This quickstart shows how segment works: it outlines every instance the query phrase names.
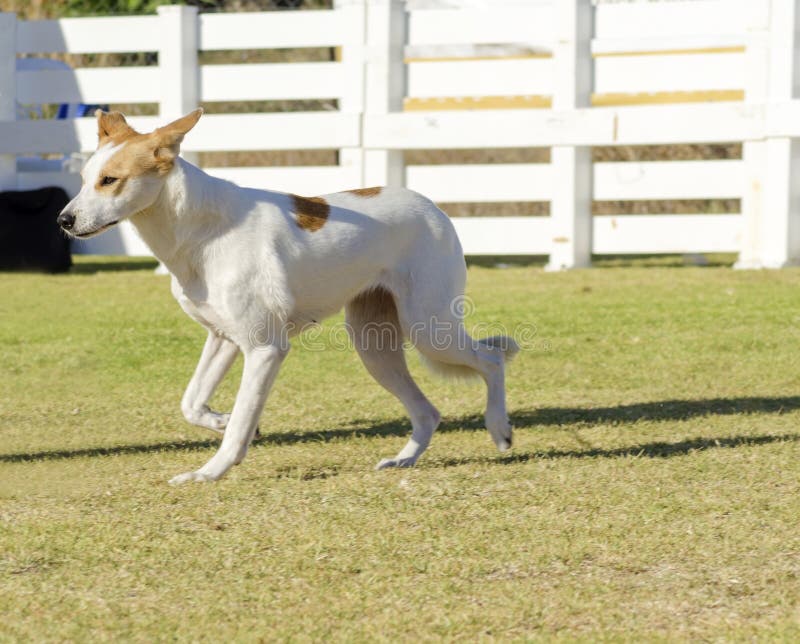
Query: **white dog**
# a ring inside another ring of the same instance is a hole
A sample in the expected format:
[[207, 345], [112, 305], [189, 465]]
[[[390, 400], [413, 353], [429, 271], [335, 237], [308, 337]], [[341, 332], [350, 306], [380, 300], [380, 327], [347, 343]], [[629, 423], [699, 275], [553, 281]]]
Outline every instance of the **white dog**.
[[[352, 338], [367, 369], [378, 382], [401, 401], [409, 413], [413, 429], [411, 439], [395, 458], [381, 460], [377, 468], [413, 465], [427, 447], [441, 417], [410, 376], [401, 344], [407, 338], [435, 370], [456, 375], [481, 375], [488, 389], [485, 423], [499, 451], [510, 449], [512, 436], [505, 403], [504, 363], [518, 348], [506, 335], [474, 341], [465, 331], [460, 308], [467, 274], [461, 246], [449, 218], [425, 197], [401, 188], [370, 188], [311, 198], [240, 187], [209, 175], [179, 157], [179, 144], [203, 114], [199, 109], [147, 135], [134, 131], [119, 112], [98, 112], [99, 145], [82, 170], [83, 188], [58, 216], [58, 222], [72, 237], [89, 238], [128, 218], [172, 276], [172, 292], [186, 313], [209, 330], [200, 360], [181, 402], [187, 421], [225, 434], [217, 452], [201, 469], [176, 476], [170, 483], [217, 480], [243, 459], [255, 432], [268, 393], [289, 350], [289, 339], [307, 326], [344, 308]], [[240, 350], [245, 358], [242, 379], [231, 415], [216, 413], [206, 405]]]

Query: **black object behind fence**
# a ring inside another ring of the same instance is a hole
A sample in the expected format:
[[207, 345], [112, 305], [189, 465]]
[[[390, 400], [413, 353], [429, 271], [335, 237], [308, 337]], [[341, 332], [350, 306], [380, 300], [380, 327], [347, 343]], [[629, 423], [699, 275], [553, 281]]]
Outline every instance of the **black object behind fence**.
[[69, 200], [64, 190], [56, 186], [27, 191], [10, 191], [0, 193], [0, 270], [20, 269], [25, 270], [41, 270], [51, 272], [63, 272], [68, 270], [72, 264], [69, 241], [56, 222], [57, 216]]

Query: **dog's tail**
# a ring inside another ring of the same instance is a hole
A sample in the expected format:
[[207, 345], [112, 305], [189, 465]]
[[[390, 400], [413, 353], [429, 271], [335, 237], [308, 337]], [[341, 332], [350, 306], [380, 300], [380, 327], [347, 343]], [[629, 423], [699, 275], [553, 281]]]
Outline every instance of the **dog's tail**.
[[[509, 336], [499, 335], [476, 340], [470, 339], [476, 351], [480, 352], [485, 358], [496, 360], [500, 359], [505, 363], [510, 362], [519, 353], [520, 348], [516, 341]], [[423, 364], [434, 373], [443, 377], [461, 379], [473, 379], [479, 377], [479, 372], [465, 365], [452, 364], [433, 359], [420, 353]]]

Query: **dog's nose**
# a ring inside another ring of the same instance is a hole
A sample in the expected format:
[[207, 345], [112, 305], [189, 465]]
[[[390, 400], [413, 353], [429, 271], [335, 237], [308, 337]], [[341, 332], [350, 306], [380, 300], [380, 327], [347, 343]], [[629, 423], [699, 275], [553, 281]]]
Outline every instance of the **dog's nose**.
[[72, 213], [68, 212], [62, 212], [57, 218], [57, 222], [63, 229], [68, 230], [72, 229], [74, 225], [75, 221], [75, 217]]

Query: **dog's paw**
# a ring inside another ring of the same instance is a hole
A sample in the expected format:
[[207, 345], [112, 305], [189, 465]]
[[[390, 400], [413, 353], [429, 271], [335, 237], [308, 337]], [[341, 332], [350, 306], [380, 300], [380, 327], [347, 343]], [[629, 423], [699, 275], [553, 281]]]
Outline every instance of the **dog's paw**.
[[205, 415], [205, 423], [206, 428], [216, 431], [222, 431], [226, 428], [231, 416], [231, 413], [220, 413], [209, 410]]
[[211, 410], [207, 410], [200, 415], [194, 423], [199, 426], [210, 430], [217, 433], [223, 434], [231, 417], [231, 413], [223, 413], [215, 412]]
[[169, 484], [175, 486], [184, 484], [188, 482], [210, 482], [216, 480], [216, 479], [206, 474], [197, 471], [187, 472], [176, 476], [169, 480]]
[[486, 426], [499, 452], [503, 453], [511, 449], [513, 442], [513, 428], [506, 415], [493, 416], [487, 413], [486, 420]]
[[224, 433], [224, 431], [230, 419], [231, 414], [216, 412], [205, 406], [199, 409], [183, 409], [184, 416], [189, 423], [196, 425], [220, 434]]
[[396, 467], [413, 467], [416, 462], [416, 458], [384, 458], [375, 467], [376, 470], [381, 470]]

